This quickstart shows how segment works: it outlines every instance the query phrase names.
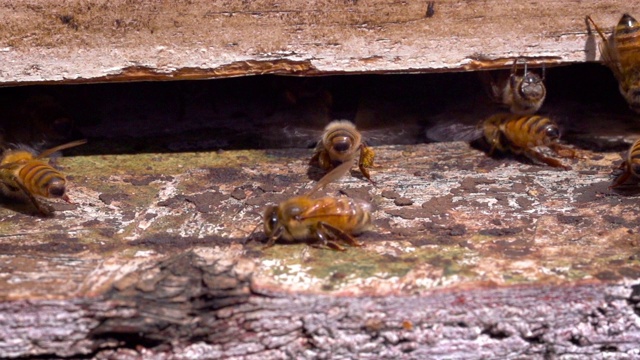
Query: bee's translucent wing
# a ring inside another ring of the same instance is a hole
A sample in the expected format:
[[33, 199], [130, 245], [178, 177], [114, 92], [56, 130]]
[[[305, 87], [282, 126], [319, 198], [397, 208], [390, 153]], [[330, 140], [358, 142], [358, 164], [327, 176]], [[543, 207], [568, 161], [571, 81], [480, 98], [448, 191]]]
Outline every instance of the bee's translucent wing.
[[422, 137], [424, 127], [422, 125], [415, 123], [406, 123], [400, 122], [399, 124], [392, 126], [361, 130], [363, 141], [370, 146], [395, 145], [417, 144], [423, 141]]
[[435, 142], [464, 141], [475, 141], [483, 136], [482, 128], [478, 126], [458, 123], [440, 123], [431, 127], [426, 130], [426, 136], [428, 140]]
[[327, 185], [337, 180], [346, 174], [354, 166], [353, 161], [345, 161], [345, 162], [336, 167], [329, 172], [321, 178], [318, 182], [307, 194], [307, 196], [310, 196], [323, 188]]
[[284, 126], [273, 126], [261, 129], [260, 142], [260, 146], [267, 148], [312, 148], [318, 141], [322, 134], [322, 128], [312, 128], [298, 127], [290, 125], [286, 125]]
[[85, 144], [88, 141], [85, 139], [81, 140], [79, 140], [60, 145], [53, 148], [48, 149], [39, 154], [36, 158], [42, 158], [47, 157], [52, 154], [58, 151]]

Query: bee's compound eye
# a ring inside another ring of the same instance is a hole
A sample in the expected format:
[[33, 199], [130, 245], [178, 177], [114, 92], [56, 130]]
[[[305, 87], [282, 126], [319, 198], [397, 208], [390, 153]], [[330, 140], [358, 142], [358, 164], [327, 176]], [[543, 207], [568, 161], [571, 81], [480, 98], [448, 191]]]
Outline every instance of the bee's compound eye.
[[349, 137], [345, 136], [341, 136], [339, 137], [335, 137], [332, 141], [332, 148], [337, 152], [345, 152], [349, 150], [351, 148], [352, 144], [352, 139]]
[[524, 78], [524, 82], [528, 84], [531, 84], [540, 82], [540, 80], [538, 76], [532, 73], [527, 73]]
[[264, 224], [266, 233], [269, 234], [275, 229], [278, 223], [278, 211], [277, 207], [273, 206], [275, 207], [270, 207], [267, 211], [265, 215]]
[[59, 180], [53, 180], [49, 183], [47, 187], [50, 197], [63, 197], [65, 193], [65, 183], [64, 181], [57, 179]]
[[550, 125], [551, 126], [547, 126], [545, 130], [545, 134], [548, 138], [553, 139], [558, 139], [560, 136], [560, 132], [558, 127]]
[[635, 164], [635, 163], [630, 166], [631, 173], [632, 172], [634, 175], [639, 176], [640, 174], [640, 164]]
[[278, 222], [277, 212], [274, 211], [269, 219], [269, 224], [271, 229], [275, 228]]
[[633, 17], [628, 14], [623, 14], [623, 15], [619, 22], [618, 26], [620, 26], [626, 28], [633, 28], [637, 22]]

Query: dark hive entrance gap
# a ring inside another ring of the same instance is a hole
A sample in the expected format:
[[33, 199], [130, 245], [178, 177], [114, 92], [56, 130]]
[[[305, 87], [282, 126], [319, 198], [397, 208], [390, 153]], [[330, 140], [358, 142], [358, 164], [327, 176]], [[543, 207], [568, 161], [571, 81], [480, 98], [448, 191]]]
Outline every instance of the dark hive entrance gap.
[[[327, 122], [336, 119], [347, 119], [355, 122], [372, 145], [425, 143], [424, 130], [443, 121], [474, 124], [491, 114], [503, 110], [489, 100], [475, 72], [461, 73], [382, 75], [352, 75], [317, 77], [257, 76], [199, 81], [153, 82], [69, 85], [30, 86], [0, 89], [0, 117], [5, 143], [39, 144], [43, 141], [54, 144], [79, 138], [88, 138], [91, 143], [74, 151], [82, 153], [120, 153], [165, 152], [272, 148], [305, 148], [313, 146]], [[636, 115], [631, 112], [617, 90], [617, 83], [608, 69], [598, 64], [580, 64], [547, 69], [546, 83], [548, 91], [547, 99], [540, 112], [551, 117], [561, 125], [566, 140], [579, 146], [599, 150], [620, 150], [620, 144], [609, 148], [592, 139], [599, 136], [631, 135], [640, 130]]]

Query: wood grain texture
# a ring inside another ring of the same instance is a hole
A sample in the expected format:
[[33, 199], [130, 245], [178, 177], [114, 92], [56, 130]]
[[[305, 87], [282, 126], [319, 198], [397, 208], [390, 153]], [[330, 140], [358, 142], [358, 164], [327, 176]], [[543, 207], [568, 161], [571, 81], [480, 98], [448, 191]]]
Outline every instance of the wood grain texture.
[[401, 294], [382, 297], [322, 296], [301, 293], [295, 294], [269, 293], [254, 286], [252, 261], [240, 258], [230, 262], [229, 256], [209, 248], [201, 248], [169, 258], [152, 268], [141, 269], [120, 280], [100, 299], [80, 299], [69, 302], [40, 300], [5, 303], [1, 306], [2, 313], [0, 351], [4, 357], [33, 355], [56, 356], [88, 355], [97, 358], [244, 358], [253, 359], [363, 357], [391, 359], [438, 358], [459, 359], [480, 359], [488, 357], [519, 358], [562, 358], [599, 356], [604, 353], [619, 358], [638, 356], [637, 344], [640, 339], [637, 303], [640, 299], [638, 287], [594, 282], [561, 287], [554, 286], [486, 287], [481, 290], [460, 289], [431, 292], [428, 296]]
[[159, 3], [80, 1], [21, 1], [0, 1], [0, 15], [4, 20], [0, 28], [0, 83], [17, 84], [48, 82], [92, 82], [208, 78], [271, 73], [310, 75], [334, 73], [454, 71], [508, 66], [513, 58], [520, 56], [530, 57], [532, 63], [557, 64], [590, 61], [598, 59], [594, 38], [587, 36], [585, 17], [588, 13], [605, 29], [612, 29], [623, 12], [640, 15], [640, 5], [621, 0], [599, 1], [553, 1], [514, 3], [510, 1], [435, 1], [435, 15], [426, 17], [427, 1], [360, 0], [354, 1], [227, 1], [223, 2], [193, 1]]

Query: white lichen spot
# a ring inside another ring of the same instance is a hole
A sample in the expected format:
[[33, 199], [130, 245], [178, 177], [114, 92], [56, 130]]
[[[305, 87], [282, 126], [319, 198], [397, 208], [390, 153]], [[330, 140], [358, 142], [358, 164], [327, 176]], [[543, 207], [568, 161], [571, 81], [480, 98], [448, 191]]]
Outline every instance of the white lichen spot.
[[156, 254], [156, 252], [152, 250], [139, 250], [141, 251], [137, 251], [134, 255], [134, 257], [140, 257], [138, 258], [148, 257]]

